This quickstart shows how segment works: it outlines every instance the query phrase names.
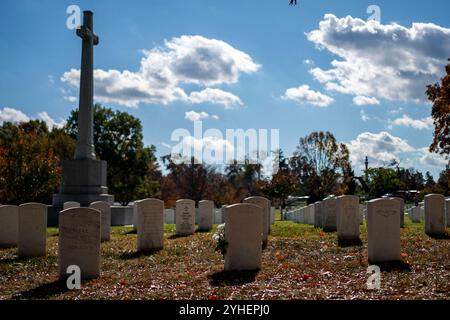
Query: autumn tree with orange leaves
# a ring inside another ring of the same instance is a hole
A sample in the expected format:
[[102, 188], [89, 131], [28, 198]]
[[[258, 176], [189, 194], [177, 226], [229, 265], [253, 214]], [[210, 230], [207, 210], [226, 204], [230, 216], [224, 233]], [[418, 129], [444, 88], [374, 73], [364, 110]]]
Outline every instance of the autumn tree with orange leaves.
[[450, 63], [446, 67], [446, 76], [441, 79], [441, 84], [437, 83], [433, 85], [429, 85], [426, 92], [429, 100], [432, 102], [432, 119], [433, 117], [435, 127], [433, 141], [430, 147], [430, 151], [444, 155], [449, 156], [450, 152]]

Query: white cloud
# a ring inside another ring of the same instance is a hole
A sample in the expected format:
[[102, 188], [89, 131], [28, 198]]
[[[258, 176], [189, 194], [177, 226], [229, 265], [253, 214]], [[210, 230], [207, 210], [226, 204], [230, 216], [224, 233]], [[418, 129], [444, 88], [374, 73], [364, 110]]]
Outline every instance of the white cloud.
[[206, 103], [219, 104], [224, 105], [225, 109], [229, 109], [234, 106], [243, 105], [241, 99], [237, 96], [231, 93], [223, 91], [224, 90], [209, 88], [207, 88], [199, 92], [193, 92], [189, 95], [188, 100], [192, 103], [197, 104]]
[[341, 19], [332, 14], [326, 14], [318, 29], [306, 34], [308, 40], [314, 43], [318, 48], [327, 50], [340, 58], [331, 62], [332, 68], [327, 70], [315, 68], [310, 71], [314, 78], [325, 85], [326, 89], [350, 95], [371, 97], [396, 101], [425, 101], [426, 85], [439, 80], [439, 75], [443, 73], [450, 49], [450, 30], [431, 23], [413, 23], [410, 28], [393, 23], [384, 25], [374, 20], [367, 21], [349, 16]]
[[432, 117], [429, 117], [421, 119], [413, 119], [407, 115], [405, 113], [403, 116], [392, 121], [390, 125], [391, 127], [396, 126], [401, 126], [410, 127], [418, 130], [422, 130], [431, 129], [433, 126], [433, 121]]
[[51, 129], [55, 128], [54, 127], [58, 128], [62, 128], [66, 123], [66, 121], [62, 119], [61, 118], [59, 122], [57, 122], [49, 116], [47, 112], [42, 112], [38, 113], [38, 118], [46, 123], [48, 128]]
[[19, 110], [12, 108], [4, 107], [6, 108], [0, 109], [0, 124], [2, 124], [5, 122], [12, 122], [14, 123], [27, 122], [31, 119], [29, 117]]
[[[210, 102], [228, 107], [232, 104], [241, 104], [240, 99], [233, 94], [217, 89], [207, 88], [201, 91], [189, 94], [181, 87], [185, 84], [192, 84], [204, 87], [237, 83], [242, 74], [249, 74], [257, 72], [261, 66], [253, 61], [251, 57], [246, 53], [236, 49], [224, 41], [197, 36], [184, 35], [166, 42], [163, 47], [157, 47], [149, 51], [145, 51], [138, 71], [94, 70], [95, 86], [95, 99], [100, 102], [120, 104], [129, 107], [136, 107], [142, 104], [168, 104], [175, 101], [198, 103]], [[73, 87], [78, 87], [79, 77], [79, 70], [73, 69], [63, 74], [61, 80]]]
[[355, 167], [360, 167], [363, 163], [367, 155], [372, 166], [381, 166], [389, 163], [394, 159], [398, 160], [402, 153], [415, 151], [415, 149], [409, 145], [407, 141], [401, 138], [393, 136], [387, 132], [373, 133], [365, 132], [358, 135], [356, 139], [349, 142], [347, 146], [350, 152], [350, 159]]
[[169, 144], [164, 142], [161, 142], [161, 144], [163, 147], [171, 149], [173, 147]]
[[308, 104], [320, 107], [326, 107], [333, 103], [334, 99], [320, 92], [311, 90], [308, 85], [303, 85], [299, 87], [287, 89], [284, 96], [280, 97], [284, 100], [289, 100], [297, 102], [299, 104]]
[[209, 116], [209, 114], [205, 112], [203, 112], [187, 111], [189, 112], [185, 112], [185, 119], [195, 122], [193, 121], [199, 121], [205, 119], [207, 119]]
[[[3, 124], [5, 122], [11, 122], [16, 123], [27, 122], [31, 120], [31, 118], [19, 110], [12, 108], [4, 107], [6, 108], [0, 109], [0, 124]], [[49, 116], [47, 112], [39, 112], [36, 118], [45, 122], [50, 130], [54, 127], [60, 128], [65, 125], [66, 121], [61, 119], [57, 122]]]
[[220, 119], [218, 115], [212, 115], [212, 117], [211, 118], [215, 120], [219, 120]]
[[73, 96], [64, 96], [64, 100], [66, 100], [73, 103], [74, 101], [75, 103], [78, 99], [77, 97]]
[[191, 147], [195, 150], [203, 150], [203, 148], [207, 148], [211, 150], [215, 150], [218, 152], [224, 152], [225, 149], [229, 152], [234, 152], [234, 146], [230, 141], [216, 137], [212, 136], [208, 136], [198, 139], [192, 136], [187, 136], [183, 138], [183, 144], [189, 147]]
[[367, 115], [363, 109], [360, 110], [361, 120], [365, 122], [370, 120], [371, 118]]
[[370, 105], [379, 105], [380, 103], [376, 98], [363, 96], [357, 96], [353, 98], [353, 100], [354, 104], [359, 106]]
[[305, 59], [303, 62], [305, 65], [310, 66], [315, 64], [315, 62], [311, 59]]
[[420, 161], [421, 164], [432, 167], [443, 168], [448, 164], [449, 164], [449, 160], [446, 160], [444, 156], [434, 153], [430, 153], [427, 147], [417, 150], [419, 151]]

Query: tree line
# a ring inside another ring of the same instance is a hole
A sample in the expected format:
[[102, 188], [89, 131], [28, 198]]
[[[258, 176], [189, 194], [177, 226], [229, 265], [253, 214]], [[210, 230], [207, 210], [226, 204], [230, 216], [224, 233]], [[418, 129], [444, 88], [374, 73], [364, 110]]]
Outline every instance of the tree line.
[[[155, 155], [156, 146], [144, 146], [141, 120], [125, 112], [115, 111], [97, 104], [94, 108], [94, 132], [95, 150], [98, 157], [108, 161], [107, 181], [110, 193], [114, 194], [116, 201], [126, 205], [133, 200], [152, 197], [161, 198], [171, 207], [178, 198], [188, 198], [198, 201], [205, 199], [214, 200], [217, 206], [238, 202], [251, 195], [264, 195], [284, 207], [289, 196], [308, 196], [309, 204], [331, 195], [351, 194], [369, 198], [374, 198], [401, 191], [418, 190], [417, 201], [427, 193], [435, 192], [450, 196], [450, 166], [445, 167], [436, 182], [429, 172], [424, 174], [412, 168], [403, 168], [395, 161], [385, 167], [368, 167], [361, 177], [356, 177], [349, 158], [350, 154], [346, 145], [338, 142], [331, 132], [314, 132], [300, 139], [295, 152], [291, 157], [285, 157], [281, 149], [274, 154], [279, 169], [269, 177], [261, 177], [261, 164], [233, 161], [222, 168], [196, 163], [195, 159], [180, 164], [168, 155], [161, 158], [166, 174], [163, 173]], [[52, 194], [57, 193], [61, 180], [61, 161], [73, 158], [76, 143], [78, 112], [73, 109], [64, 128], [48, 128], [44, 122], [36, 120], [20, 123], [5, 122], [0, 127], [0, 204], [17, 204], [34, 201], [51, 204]], [[432, 104], [432, 113], [435, 129], [430, 151], [442, 154], [448, 158], [450, 150], [450, 65], [447, 65], [445, 77], [438, 83], [427, 87], [427, 95]]]

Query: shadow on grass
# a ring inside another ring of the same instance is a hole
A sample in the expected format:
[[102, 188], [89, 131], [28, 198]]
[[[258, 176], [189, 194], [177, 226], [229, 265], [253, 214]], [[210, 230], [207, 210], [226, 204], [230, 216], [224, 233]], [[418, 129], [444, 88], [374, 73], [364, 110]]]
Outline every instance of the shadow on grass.
[[336, 233], [337, 231], [336, 229], [328, 228], [324, 228], [321, 230], [325, 233]]
[[70, 290], [67, 288], [66, 279], [61, 279], [63, 280], [58, 280], [50, 283], [46, 283], [37, 287], [20, 293], [12, 297], [14, 300], [27, 299], [45, 299], [55, 295], [61, 294]]
[[363, 244], [364, 243], [360, 240], [362, 239], [351, 239], [353, 240], [338, 239], [338, 246], [341, 247], [345, 248], [346, 247], [351, 247], [362, 246]]
[[210, 285], [218, 287], [225, 286], [233, 286], [247, 284], [255, 281], [257, 273], [259, 272], [259, 269], [255, 270], [243, 271], [222, 271], [214, 273], [208, 276], [209, 281]]
[[382, 272], [389, 272], [393, 271], [406, 272], [410, 272], [411, 270], [411, 265], [403, 261], [399, 260], [400, 261], [393, 261], [378, 263], [373, 263], [378, 266]]
[[450, 235], [448, 234], [428, 234], [429, 237], [435, 240], [450, 240]]
[[23, 258], [16, 256], [12, 258], [0, 259], [0, 265], [14, 263], [27, 262], [34, 258]]
[[135, 229], [134, 229], [127, 231], [119, 234], [123, 235], [128, 235], [137, 234], [137, 230]]
[[131, 260], [149, 256], [151, 256], [157, 253], [163, 249], [158, 249], [160, 250], [153, 250], [137, 252], [138, 251], [132, 252], [127, 252], [123, 253], [118, 256], [118, 259], [125, 260]]
[[199, 228], [194, 232], [199, 233], [207, 233], [211, 232], [211, 230], [201, 229]]
[[182, 235], [172, 234], [174, 235], [169, 236], [168, 239], [174, 239], [183, 238], [187, 238], [193, 235], [194, 234]]

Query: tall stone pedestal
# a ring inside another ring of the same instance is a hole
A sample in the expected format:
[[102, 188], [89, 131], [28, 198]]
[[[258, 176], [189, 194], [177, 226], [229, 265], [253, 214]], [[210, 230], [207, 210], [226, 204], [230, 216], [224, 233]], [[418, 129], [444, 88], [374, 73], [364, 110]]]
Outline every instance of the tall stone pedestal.
[[62, 210], [64, 202], [71, 201], [75, 201], [80, 203], [82, 207], [88, 207], [92, 202], [103, 201], [113, 204], [114, 200], [114, 196], [108, 194], [107, 181], [107, 165], [106, 161], [85, 159], [86, 160], [68, 160], [62, 161], [62, 181], [59, 193], [53, 196], [52, 206], [49, 206], [48, 213], [48, 224], [53, 227], [58, 225], [58, 213]]

